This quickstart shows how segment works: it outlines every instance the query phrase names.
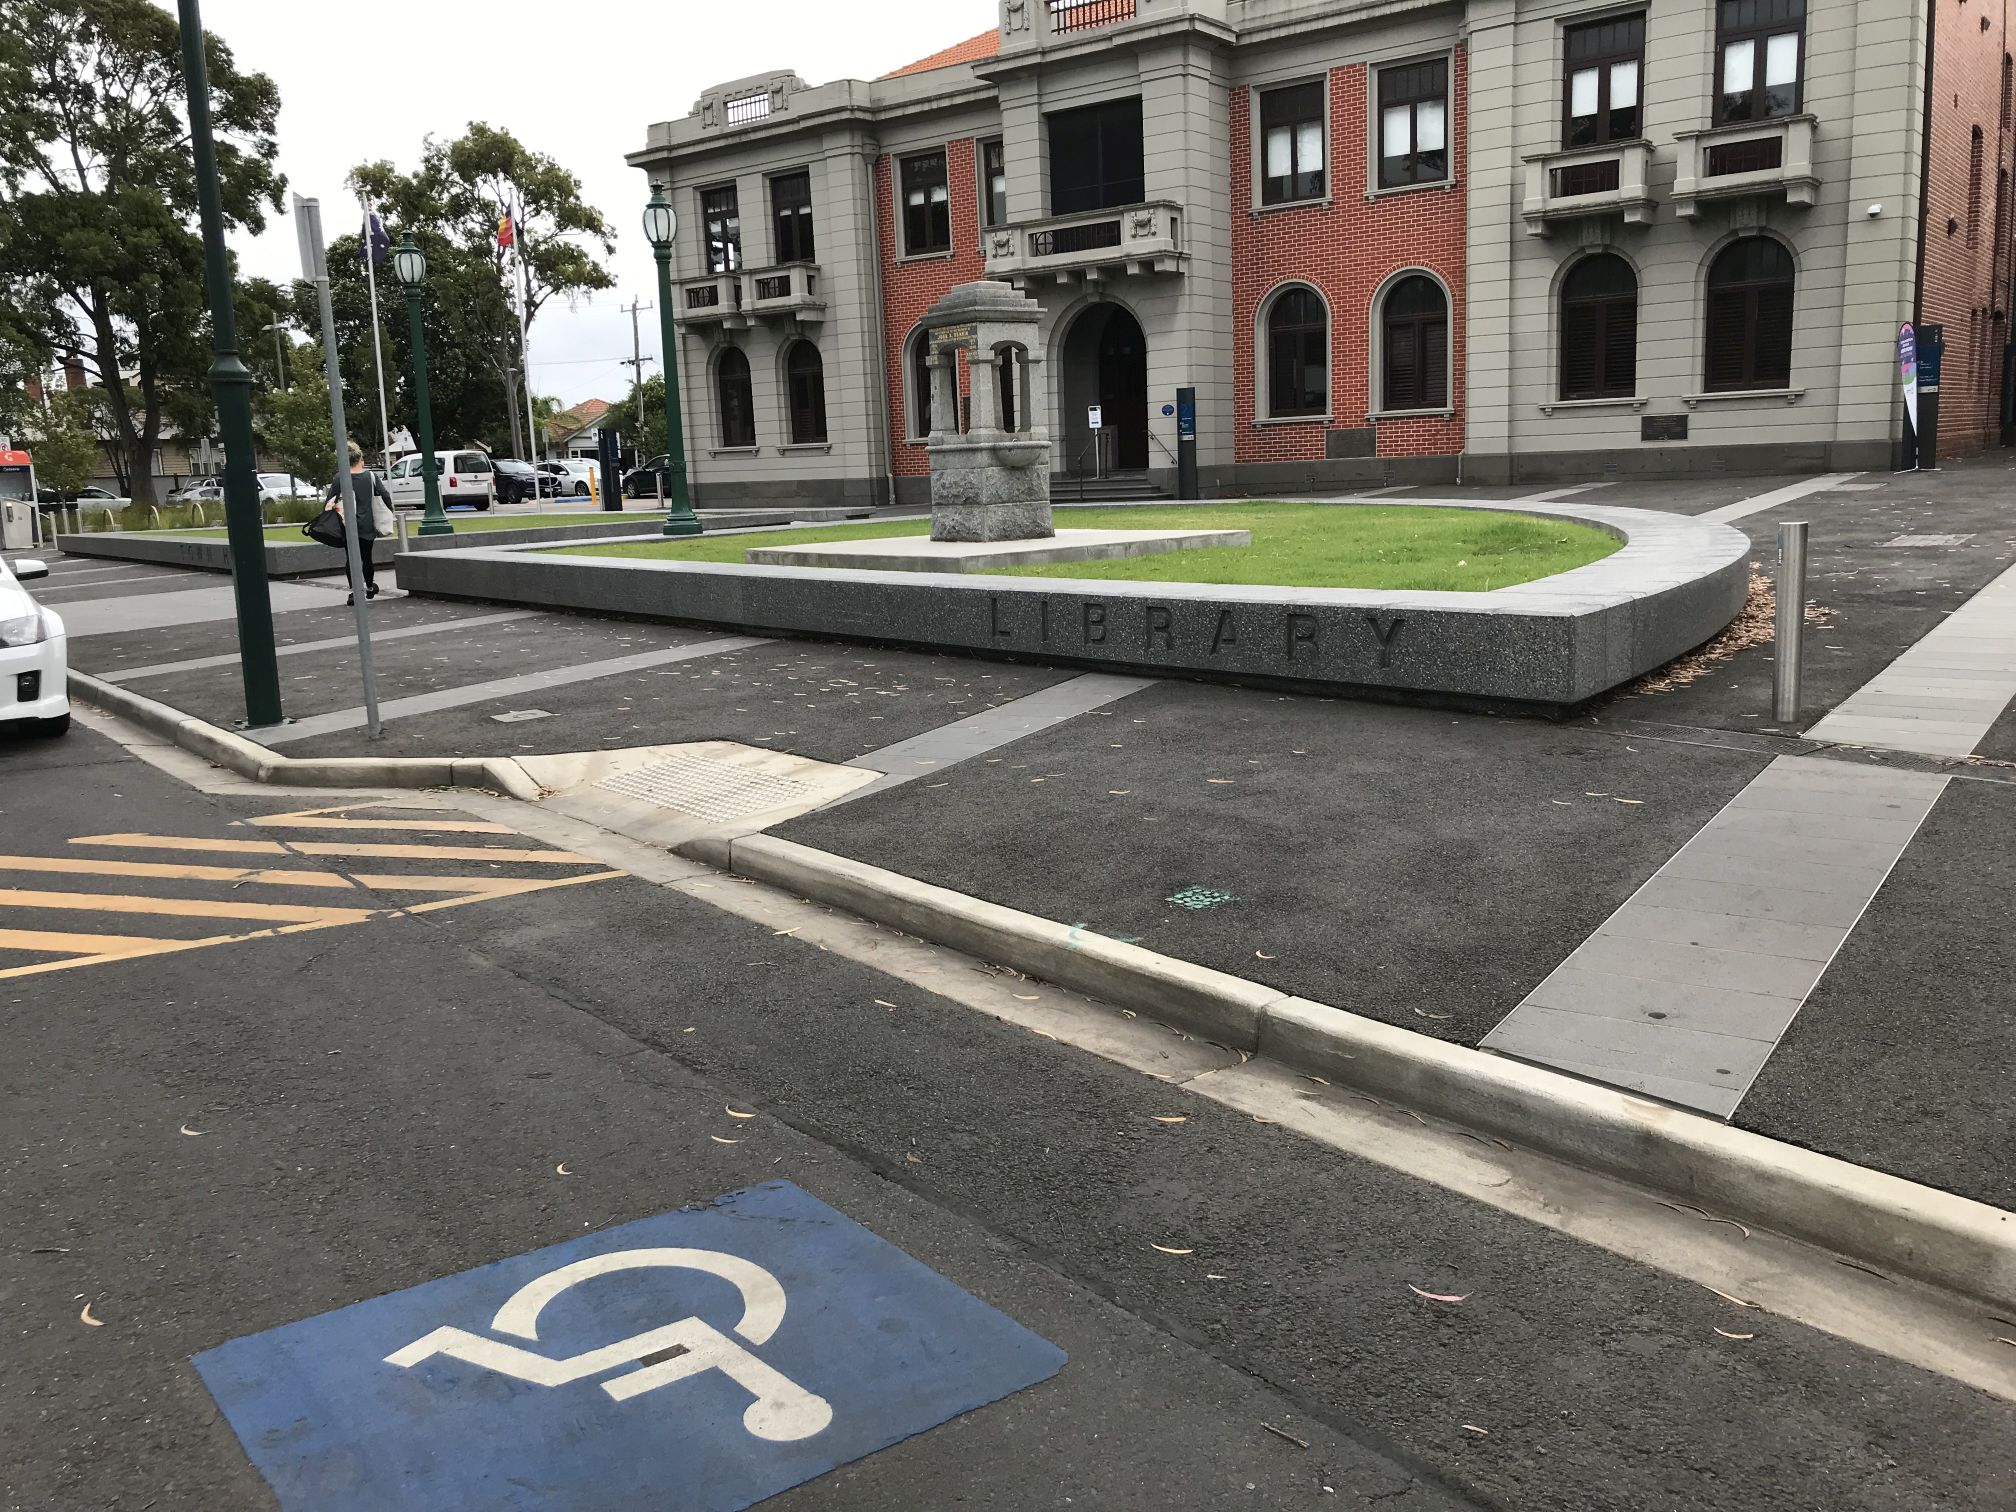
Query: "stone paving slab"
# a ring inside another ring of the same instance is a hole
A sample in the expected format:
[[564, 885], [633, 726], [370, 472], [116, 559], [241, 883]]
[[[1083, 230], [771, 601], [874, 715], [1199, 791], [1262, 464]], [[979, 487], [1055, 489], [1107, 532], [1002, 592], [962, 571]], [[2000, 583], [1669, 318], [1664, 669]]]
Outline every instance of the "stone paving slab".
[[[1726, 1118], [1732, 1114], [1832, 960], [1832, 949], [1856, 924], [1946, 786], [1945, 777], [1802, 758], [1781, 758], [1714, 819], [1481, 1041], [1483, 1048], [1600, 1079]], [[1804, 920], [1748, 912], [1746, 903], [1797, 896]], [[1694, 912], [1677, 919], [1664, 883], [1690, 881]], [[1789, 815], [1767, 806], [1790, 795], [1808, 799], [1815, 811]], [[1843, 798], [1863, 811], [1833, 816], [1823, 805]]]
[[1117, 560], [1184, 550], [1251, 546], [1251, 533], [1244, 530], [1185, 530], [1061, 529], [1044, 541], [1014, 540], [982, 542], [938, 541], [925, 536], [825, 542], [794, 546], [752, 546], [746, 553], [747, 561], [758, 566], [845, 567], [881, 571], [951, 572], [970, 573], [1037, 564]]

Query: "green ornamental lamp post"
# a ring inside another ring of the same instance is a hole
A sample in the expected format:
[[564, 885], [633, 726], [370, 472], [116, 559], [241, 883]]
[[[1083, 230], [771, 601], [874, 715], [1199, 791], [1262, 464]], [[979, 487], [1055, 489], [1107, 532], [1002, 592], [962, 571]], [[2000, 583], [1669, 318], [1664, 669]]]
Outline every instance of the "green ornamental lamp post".
[[657, 262], [667, 430], [667, 488], [669, 512], [661, 534], [670, 538], [699, 535], [703, 528], [690, 504], [679, 399], [676, 329], [672, 311], [671, 256], [678, 223], [663, 184], [654, 184], [651, 199], [644, 212], [643, 223], [647, 239], [651, 242]]
[[427, 267], [424, 255], [409, 232], [391, 256], [395, 272], [403, 288], [408, 306], [413, 362], [419, 450], [425, 501], [424, 517], [419, 532], [422, 536], [453, 534], [455, 530], [445, 515], [439, 493], [425, 343], [421, 306]]
[[198, 193], [214, 359], [209, 372], [225, 454], [224, 495], [247, 722], [252, 728], [279, 724], [283, 718], [271, 600], [265, 568], [265, 536], [258, 480], [251, 396], [254, 378], [238, 353], [232, 297], [233, 282], [224, 234], [222, 195], [213, 136], [204, 34], [198, 0], [177, 0], [189, 110], [190, 144]]

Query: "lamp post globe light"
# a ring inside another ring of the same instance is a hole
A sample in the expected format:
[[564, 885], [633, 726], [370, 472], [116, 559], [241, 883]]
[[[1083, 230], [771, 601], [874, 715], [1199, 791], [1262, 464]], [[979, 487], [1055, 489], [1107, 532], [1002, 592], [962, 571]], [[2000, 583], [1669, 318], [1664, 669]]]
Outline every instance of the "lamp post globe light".
[[671, 255], [678, 222], [663, 184], [654, 184], [651, 199], [643, 214], [643, 227], [657, 261], [667, 434], [666, 480], [669, 511], [661, 534], [672, 538], [701, 534], [703, 528], [692, 510], [689, 496], [679, 398], [676, 328], [672, 310]]
[[425, 506], [420, 532], [422, 536], [452, 534], [455, 530], [446, 517], [439, 494], [421, 303], [427, 271], [426, 257], [409, 232], [391, 256], [394, 271], [404, 291], [408, 306], [414, 374], [416, 417]]

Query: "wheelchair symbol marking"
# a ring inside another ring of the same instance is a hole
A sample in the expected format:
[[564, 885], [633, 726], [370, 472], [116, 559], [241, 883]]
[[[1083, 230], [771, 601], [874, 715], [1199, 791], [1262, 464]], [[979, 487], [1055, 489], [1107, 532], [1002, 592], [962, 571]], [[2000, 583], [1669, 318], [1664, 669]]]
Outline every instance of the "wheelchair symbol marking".
[[[562, 1387], [628, 1364], [639, 1367], [602, 1383], [602, 1389], [618, 1403], [709, 1370], [719, 1370], [755, 1398], [742, 1417], [745, 1429], [756, 1437], [781, 1444], [809, 1438], [824, 1430], [833, 1419], [830, 1403], [800, 1387], [732, 1339], [698, 1318], [690, 1318], [569, 1358], [556, 1359], [451, 1326], [438, 1328], [387, 1357], [385, 1363], [407, 1369], [440, 1355], [543, 1387]], [[536, 1343], [538, 1319], [545, 1306], [562, 1293], [589, 1280], [626, 1271], [659, 1268], [692, 1269], [727, 1280], [741, 1292], [744, 1311], [733, 1332], [754, 1346], [766, 1343], [780, 1327], [787, 1306], [782, 1287], [768, 1271], [750, 1261], [721, 1252], [683, 1248], [653, 1248], [618, 1252], [573, 1262], [527, 1284], [505, 1301], [490, 1324], [496, 1333]]]

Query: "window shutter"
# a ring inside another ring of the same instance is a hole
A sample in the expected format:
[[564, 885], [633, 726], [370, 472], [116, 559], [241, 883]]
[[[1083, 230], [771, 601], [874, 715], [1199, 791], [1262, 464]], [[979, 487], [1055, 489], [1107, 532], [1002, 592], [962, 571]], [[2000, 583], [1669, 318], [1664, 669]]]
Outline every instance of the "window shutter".
[[1710, 291], [1707, 299], [1706, 318], [1707, 349], [1706, 360], [1706, 387], [1711, 390], [1733, 390], [1748, 387], [1748, 336], [1747, 301], [1742, 290]]
[[1793, 320], [1793, 290], [1789, 284], [1774, 284], [1756, 290], [1754, 336], [1755, 351], [1754, 368], [1755, 386], [1762, 388], [1782, 388], [1790, 385]]
[[1421, 387], [1417, 408], [1439, 408], [1448, 404], [1448, 340], [1446, 320], [1422, 321], [1420, 340], [1422, 346]]
[[1390, 323], [1386, 332], [1386, 373], [1384, 407], [1390, 410], [1420, 408], [1417, 396], [1419, 384], [1416, 348], [1416, 327], [1411, 323]]
[[1606, 397], [1635, 397], [1636, 299], [1616, 299], [1604, 307], [1601, 394]]
[[1605, 312], [1605, 307], [1584, 302], [1564, 304], [1562, 312], [1560, 366], [1560, 398], [1570, 400], [1597, 397], [1600, 389], [1598, 366], [1599, 350], [1599, 323]]

